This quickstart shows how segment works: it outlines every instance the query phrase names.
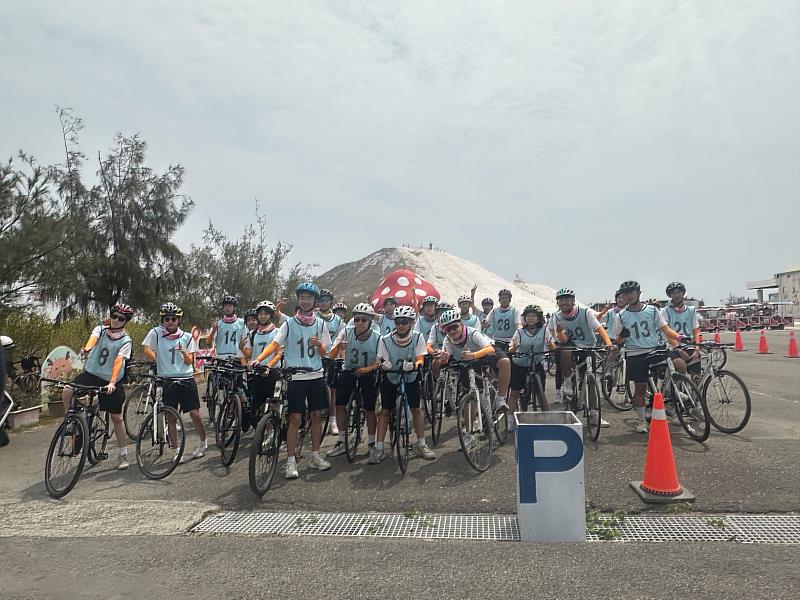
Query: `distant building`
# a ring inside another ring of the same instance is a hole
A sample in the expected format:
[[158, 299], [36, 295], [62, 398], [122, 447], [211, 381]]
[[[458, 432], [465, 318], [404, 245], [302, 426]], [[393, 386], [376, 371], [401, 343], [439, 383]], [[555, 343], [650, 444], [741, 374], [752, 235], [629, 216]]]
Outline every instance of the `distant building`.
[[775, 273], [775, 277], [778, 289], [778, 297], [780, 301], [785, 301], [792, 302], [795, 307], [800, 307], [800, 260], [786, 267], [782, 272]]

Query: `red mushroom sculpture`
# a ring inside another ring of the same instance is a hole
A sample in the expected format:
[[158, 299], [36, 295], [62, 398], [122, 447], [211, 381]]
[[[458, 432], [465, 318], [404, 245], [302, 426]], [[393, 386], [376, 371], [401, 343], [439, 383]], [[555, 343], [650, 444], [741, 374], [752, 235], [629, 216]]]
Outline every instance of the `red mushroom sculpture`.
[[424, 297], [433, 296], [439, 299], [440, 295], [434, 286], [412, 271], [403, 269], [394, 271], [383, 280], [371, 296], [371, 303], [376, 310], [382, 308], [384, 300], [389, 297], [395, 298], [399, 305], [413, 306], [416, 310]]

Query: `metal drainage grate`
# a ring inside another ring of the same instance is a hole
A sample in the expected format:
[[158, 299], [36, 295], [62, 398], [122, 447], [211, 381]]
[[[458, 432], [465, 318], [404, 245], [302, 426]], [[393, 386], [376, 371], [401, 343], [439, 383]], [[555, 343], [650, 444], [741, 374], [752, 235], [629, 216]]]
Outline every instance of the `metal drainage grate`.
[[193, 533], [235, 533], [310, 536], [342, 536], [398, 538], [457, 539], [508, 541], [519, 541], [516, 515], [426, 515], [415, 512], [402, 514], [346, 513], [308, 513], [230, 512], [208, 517], [193, 529]]
[[[383, 514], [367, 513], [284, 513], [262, 512], [230, 512], [210, 516], [193, 528], [192, 533], [309, 536], [335, 536], [513, 541], [520, 540], [516, 515], [428, 515], [416, 512]], [[587, 533], [587, 541], [650, 542], [684, 541], [699, 542], [722, 542], [784, 544], [800, 544], [800, 515], [720, 515], [698, 516], [657, 516], [638, 515], [627, 517], [621, 525], [602, 518], [598, 525], [611, 535], [601, 536], [597, 533]]]

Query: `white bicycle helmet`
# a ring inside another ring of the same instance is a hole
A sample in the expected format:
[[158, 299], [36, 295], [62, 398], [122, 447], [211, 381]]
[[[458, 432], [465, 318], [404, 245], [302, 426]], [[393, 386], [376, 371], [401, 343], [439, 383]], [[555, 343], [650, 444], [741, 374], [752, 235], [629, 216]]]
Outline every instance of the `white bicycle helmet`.
[[460, 322], [462, 321], [461, 316], [459, 311], [454, 309], [450, 309], [442, 313], [439, 318], [439, 322], [442, 327], [445, 327], [453, 323]]
[[471, 298], [470, 296], [465, 294], [466, 295], [461, 295], [458, 299], [457, 304], [459, 304], [459, 305], [464, 302], [468, 302], [471, 303]]
[[367, 316], [371, 318], [375, 316], [375, 311], [372, 306], [368, 303], [363, 302], [356, 305], [353, 310], [353, 316], [358, 315], [363, 315]]
[[412, 320], [416, 319], [417, 315], [413, 307], [402, 305], [404, 306], [399, 306], [394, 310], [393, 319], [402, 318], [406, 318]]
[[275, 313], [276, 309], [275, 305], [270, 301], [260, 301], [256, 307], [256, 311], [260, 310], [260, 309], [264, 308], [268, 310], [273, 314]]
[[0, 337], [0, 345], [2, 345], [2, 347], [6, 349], [10, 349], [14, 347], [14, 344], [13, 339], [7, 336], [3, 335], [1, 336]]

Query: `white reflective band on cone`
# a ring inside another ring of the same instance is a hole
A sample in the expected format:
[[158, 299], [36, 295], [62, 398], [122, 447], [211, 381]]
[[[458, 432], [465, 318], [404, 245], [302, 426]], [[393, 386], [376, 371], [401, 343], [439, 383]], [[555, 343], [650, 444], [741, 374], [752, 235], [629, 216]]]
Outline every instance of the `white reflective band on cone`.
[[654, 409], [652, 412], [651, 420], [662, 420], [666, 421], [666, 413], [665, 409]]

